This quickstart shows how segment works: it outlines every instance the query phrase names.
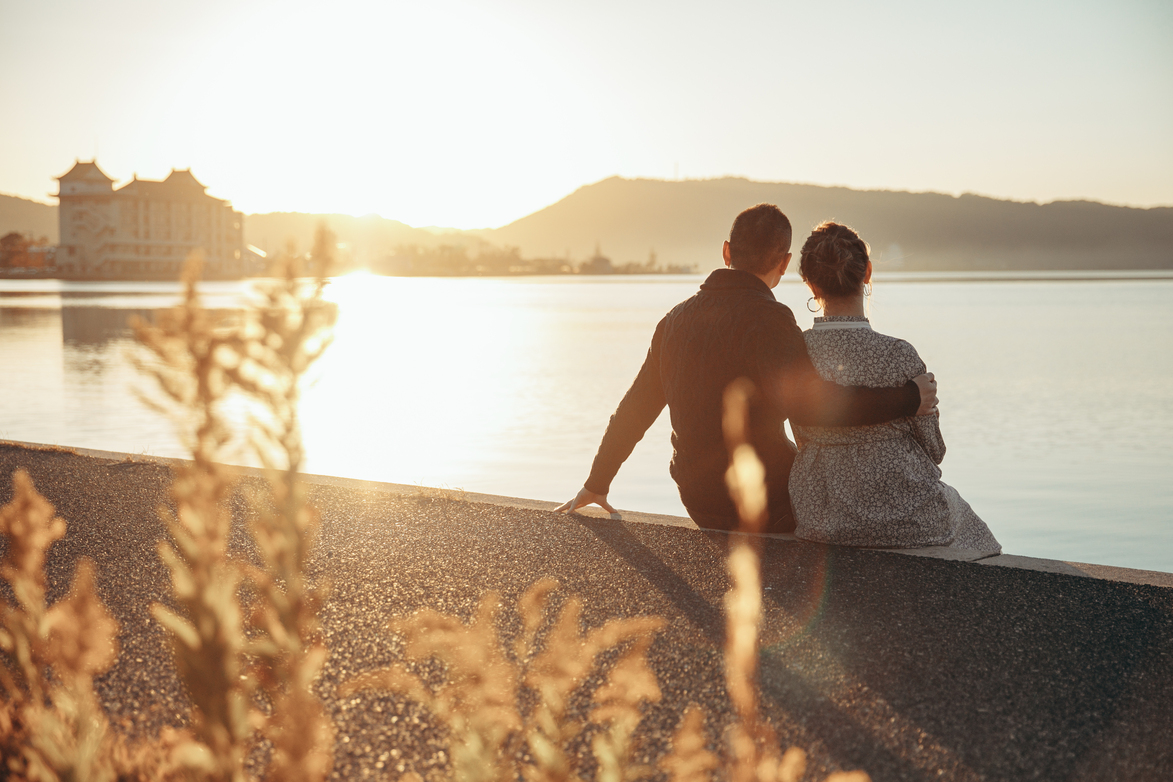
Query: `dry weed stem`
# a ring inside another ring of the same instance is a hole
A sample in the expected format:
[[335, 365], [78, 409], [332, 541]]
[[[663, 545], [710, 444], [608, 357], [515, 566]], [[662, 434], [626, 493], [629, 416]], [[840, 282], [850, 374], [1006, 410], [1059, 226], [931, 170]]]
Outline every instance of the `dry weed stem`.
[[0, 566], [0, 574], [12, 589], [16, 604], [5, 604], [0, 615], [0, 648], [8, 657], [0, 668], [0, 753], [5, 765], [1, 770], [8, 779], [53, 782], [64, 779], [107, 781], [115, 778], [115, 756], [121, 749], [93, 690], [93, 677], [107, 670], [116, 659], [118, 626], [96, 595], [93, 563], [84, 559], [79, 562], [68, 595], [47, 609], [45, 602], [44, 558], [50, 545], [65, 535], [65, 522], [54, 514], [53, 506], [37, 492], [27, 473], [20, 469], [13, 474], [14, 498], [0, 510], [0, 533], [8, 539], [8, 549]]
[[[437, 659], [445, 665], [446, 679], [438, 688], [429, 687], [404, 662], [354, 678], [339, 689], [343, 696], [371, 686], [401, 693], [425, 705], [447, 727], [453, 779], [462, 780], [515, 780], [519, 775], [528, 780], [577, 780], [581, 764], [573, 749], [578, 739], [590, 736], [600, 780], [633, 779], [630, 761], [631, 737], [641, 717], [640, 705], [660, 699], [660, 689], [645, 657], [654, 633], [664, 625], [662, 619], [646, 617], [614, 620], [583, 635], [580, 625], [581, 603], [570, 597], [539, 644], [539, 629], [546, 620], [549, 598], [558, 585], [548, 578], [533, 584], [521, 598], [522, 632], [509, 655], [496, 627], [500, 601], [494, 593], [485, 594], [470, 625], [428, 609], [392, 622], [391, 629], [406, 640], [404, 656], [409, 663]], [[570, 698], [581, 688], [604, 651], [619, 648], [622, 652], [593, 693], [588, 720], [571, 717]], [[523, 708], [525, 689], [537, 696], [532, 708]]]

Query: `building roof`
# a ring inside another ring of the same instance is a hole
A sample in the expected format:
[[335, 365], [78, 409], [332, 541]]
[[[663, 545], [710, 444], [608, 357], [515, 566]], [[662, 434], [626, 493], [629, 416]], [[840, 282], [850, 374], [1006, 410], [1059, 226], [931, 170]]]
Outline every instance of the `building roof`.
[[172, 187], [197, 188], [201, 194], [206, 191], [206, 186], [202, 185], [193, 175], [190, 168], [185, 169], [173, 169], [164, 182], [172, 184]]
[[96, 160], [85, 162], [77, 160], [72, 168], [64, 174], [55, 178], [60, 181], [80, 179], [104, 181], [112, 183], [114, 181], [103, 172], [96, 164]]
[[[226, 204], [226, 200], [216, 198], [206, 193], [206, 186], [199, 182], [189, 169], [174, 169], [163, 181], [139, 179], [136, 174], [131, 181], [113, 191], [119, 196], [161, 201]], [[114, 181], [99, 168], [94, 160], [86, 162], [78, 160], [68, 172], [56, 178], [60, 181], [85, 182], [97, 182], [112, 185]]]
[[222, 202], [206, 193], [206, 186], [202, 185], [192, 174], [190, 169], [173, 169], [166, 179], [162, 181], [139, 179], [136, 174], [132, 181], [116, 190], [116, 194], [147, 199], [154, 199], [171, 201]]

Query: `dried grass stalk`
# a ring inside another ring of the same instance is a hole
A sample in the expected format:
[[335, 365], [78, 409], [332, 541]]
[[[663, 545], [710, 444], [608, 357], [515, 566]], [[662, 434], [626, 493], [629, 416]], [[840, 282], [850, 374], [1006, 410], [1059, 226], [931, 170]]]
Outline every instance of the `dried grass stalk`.
[[719, 760], [717, 755], [707, 749], [704, 712], [693, 703], [685, 711], [679, 727], [673, 737], [671, 745], [672, 749], [660, 762], [659, 766], [668, 776], [670, 782], [707, 782], [712, 779], [713, 771], [718, 768]]
[[252, 683], [243, 675], [242, 656], [245, 638], [237, 595], [241, 582], [241, 566], [227, 555], [232, 516], [225, 507], [235, 481], [217, 459], [231, 436], [222, 414], [223, 399], [231, 387], [235, 360], [245, 348], [239, 332], [217, 321], [202, 307], [196, 286], [200, 269], [199, 258], [193, 258], [184, 266], [183, 299], [177, 307], [159, 314], [157, 327], [138, 320], [134, 325], [139, 342], [152, 353], [156, 363], [139, 366], [156, 381], [164, 401], [157, 405], [174, 417], [193, 457], [191, 462], [175, 467], [171, 493], [176, 512], [162, 506], [158, 511], [172, 541], [159, 544], [159, 555], [171, 573], [172, 596], [180, 611], [156, 604], [151, 613], [172, 634], [175, 662], [194, 705], [193, 738], [175, 748], [175, 760], [189, 772], [209, 779], [242, 782], [246, 777], [244, 766], [252, 741]]
[[[254, 445], [269, 473], [269, 497], [253, 497], [254, 518], [250, 530], [262, 563], [246, 572], [255, 597], [249, 623], [259, 634], [247, 645], [259, 690], [269, 707], [260, 732], [273, 746], [269, 773], [278, 779], [309, 782], [326, 778], [333, 765], [334, 727], [312, 689], [327, 655], [317, 614], [328, 593], [328, 584], [307, 579], [308, 560], [317, 538], [320, 520], [298, 479], [305, 457], [297, 411], [303, 375], [329, 345], [328, 333], [336, 312], [321, 299], [327, 278], [320, 276], [307, 288], [298, 277], [296, 263], [285, 261], [278, 279], [262, 289], [262, 301], [255, 309], [256, 320], [249, 325], [245, 353], [233, 378], [237, 387], [259, 403], [266, 418], [257, 421]], [[314, 258], [323, 271], [328, 267], [330, 242], [320, 227]]]
[[[581, 603], [568, 598], [547, 633], [538, 632], [547, 619], [549, 597], [558, 584], [546, 578], [531, 586], [519, 601], [523, 629], [509, 656], [496, 628], [500, 602], [494, 593], [485, 594], [470, 625], [428, 609], [390, 623], [392, 631], [405, 638], [404, 662], [354, 678], [339, 688], [342, 696], [367, 688], [390, 689], [422, 703], [448, 730], [452, 777], [457, 780], [578, 780], [580, 762], [573, 747], [588, 736], [598, 765], [598, 780], [630, 780], [643, 772], [630, 764], [632, 735], [640, 719], [643, 704], [660, 700], [660, 689], [645, 657], [653, 635], [665, 624], [658, 618], [615, 619], [584, 634], [580, 625]], [[611, 649], [621, 649], [619, 660], [601, 674], [603, 682], [594, 690], [586, 720], [572, 715], [571, 700], [597, 668], [599, 654]], [[434, 689], [413, 672], [409, 663], [436, 659], [444, 665], [446, 679]]]
[[108, 721], [93, 690], [93, 677], [106, 671], [116, 659], [118, 626], [96, 595], [93, 563], [85, 559], [79, 561], [68, 595], [49, 608], [45, 603], [44, 561], [49, 546], [65, 535], [66, 525], [47, 500], [38, 493], [26, 472], [20, 469], [13, 474], [14, 498], [0, 510], [0, 533], [8, 539], [8, 549], [0, 566], [0, 576], [9, 584], [16, 602], [4, 604], [0, 617], [0, 648], [6, 655], [0, 669], [0, 756], [5, 764], [0, 773], [11, 780], [113, 780], [116, 774], [115, 755], [124, 748], [109, 729]]
[[[172, 757], [191, 774], [215, 780], [244, 780], [246, 760], [260, 738], [269, 741], [269, 774], [277, 779], [323, 780], [333, 766], [333, 727], [312, 690], [327, 655], [316, 616], [328, 589], [307, 579], [305, 573], [319, 522], [297, 479], [305, 456], [297, 416], [300, 378], [326, 348], [334, 311], [322, 301], [325, 277], [306, 287], [298, 277], [296, 265], [286, 258], [280, 278], [262, 289], [262, 301], [235, 326], [215, 321], [201, 305], [196, 288], [200, 262], [193, 258], [184, 270], [184, 298], [179, 306], [160, 315], [158, 326], [136, 323], [137, 337], [155, 359], [141, 367], [156, 380], [164, 401], [158, 405], [176, 418], [194, 459], [176, 470], [172, 490], [176, 513], [160, 510], [173, 542], [160, 546], [160, 555], [171, 571], [173, 595], [180, 611], [156, 605], [153, 614], [172, 634], [177, 666], [195, 705], [192, 741], [177, 740]], [[253, 497], [254, 519], [250, 531], [261, 561], [255, 568], [228, 556], [231, 516], [225, 504], [235, 489], [234, 477], [218, 461], [232, 438], [222, 409], [226, 398], [239, 393], [260, 403], [252, 441], [271, 478], [268, 496]], [[243, 616], [238, 593], [247, 584], [252, 599], [247, 617]]]
[[[733, 539], [727, 561], [732, 586], [725, 598], [726, 628], [725, 668], [727, 690], [736, 718], [728, 731], [729, 761], [725, 770], [727, 778], [736, 782], [797, 782], [806, 771], [806, 753], [794, 746], [782, 754], [773, 727], [761, 717], [758, 702], [758, 667], [762, 590], [760, 580], [760, 561], [749, 536], [739, 535]], [[748, 438], [749, 405], [755, 391], [752, 383], [743, 378], [731, 383], [724, 394], [723, 432], [731, 460], [725, 477], [731, 497], [737, 507], [741, 532], [756, 533], [764, 530], [769, 510], [764, 468]], [[709, 779], [715, 767], [713, 756], [706, 750], [702, 713], [690, 706], [675, 737], [672, 750], [660, 763], [674, 781]], [[869, 777], [862, 772], [832, 775], [828, 780], [862, 782]]]
[[749, 403], [755, 392], [753, 384], [747, 378], [739, 378], [730, 384], [725, 391], [722, 422], [725, 442], [731, 458], [729, 467], [726, 473], [726, 483], [739, 515], [741, 532], [756, 533], [765, 529], [768, 511], [765, 470], [748, 438], [749, 416]]

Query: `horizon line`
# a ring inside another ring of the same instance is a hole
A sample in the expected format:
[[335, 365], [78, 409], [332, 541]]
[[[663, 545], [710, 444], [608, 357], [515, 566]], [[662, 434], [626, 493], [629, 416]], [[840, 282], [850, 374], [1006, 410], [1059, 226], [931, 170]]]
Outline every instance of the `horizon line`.
[[[318, 212], [287, 210], [259, 211], [243, 213], [245, 217], [282, 214], [332, 217], [375, 218], [399, 223], [413, 229], [442, 233], [474, 232], [499, 230], [560, 203], [576, 193], [614, 179], [633, 182], [645, 181], [673, 184], [712, 182], [726, 180], [740, 180], [754, 184], [795, 186], [845, 190], [863, 193], [883, 193], [917, 195], [938, 195], [957, 199], [968, 196], [1009, 203], [1045, 205], [1068, 203], [1086, 203], [1119, 208], [1146, 210], [1173, 208], [1173, 203], [1145, 205], [1099, 200], [1088, 197], [1059, 198], [1043, 201], [1035, 199], [1020, 199], [986, 194], [968, 190], [955, 193], [929, 189], [923, 190], [854, 187], [849, 185], [811, 182], [757, 179], [745, 175], [727, 174], [704, 177], [689, 177], [669, 178], [646, 176], [628, 176], [613, 174], [581, 185], [550, 204], [495, 227], [460, 228], [434, 225], [416, 226], [373, 212], [358, 214], [346, 212]], [[0, 191], [1, 195], [55, 208], [60, 204], [39, 200], [28, 196]], [[57, 198], [56, 194], [47, 194], [51, 198]]]

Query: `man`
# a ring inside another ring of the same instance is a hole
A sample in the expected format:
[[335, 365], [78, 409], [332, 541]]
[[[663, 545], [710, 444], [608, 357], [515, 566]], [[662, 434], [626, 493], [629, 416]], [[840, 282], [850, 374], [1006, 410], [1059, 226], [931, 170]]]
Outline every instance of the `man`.
[[609, 423], [587, 479], [577, 496], [557, 509], [567, 513], [594, 502], [614, 513], [607, 499], [611, 480], [666, 404], [672, 420], [674, 453], [670, 469], [687, 512], [701, 528], [736, 529], [739, 519], [723, 478], [730, 461], [722, 430], [723, 395], [729, 383], [747, 377], [757, 390], [750, 406], [749, 437], [766, 469], [769, 518], [765, 532], [792, 532], [795, 526], [787, 484], [796, 449], [784, 433], [784, 419], [803, 425], [832, 426], [868, 425], [932, 411], [936, 404], [936, 385], [931, 374], [922, 375], [900, 388], [843, 387], [820, 378], [811, 363], [791, 309], [775, 300], [772, 291], [790, 265], [792, 232], [788, 218], [774, 205], [760, 204], [738, 214], [722, 252], [726, 268], [712, 271], [696, 295], [676, 306], [657, 325], [646, 360]]

